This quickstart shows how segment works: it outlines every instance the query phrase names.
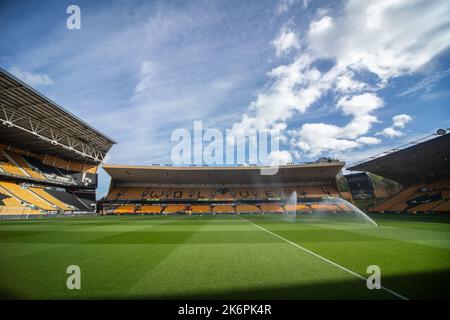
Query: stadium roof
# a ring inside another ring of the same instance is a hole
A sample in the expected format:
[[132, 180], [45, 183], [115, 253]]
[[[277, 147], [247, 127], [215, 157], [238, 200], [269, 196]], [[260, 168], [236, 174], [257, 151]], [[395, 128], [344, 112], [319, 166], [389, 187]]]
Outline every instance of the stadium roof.
[[273, 175], [262, 175], [260, 171], [265, 169], [271, 171], [270, 167], [251, 166], [231, 167], [203, 167], [147, 166], [134, 166], [106, 164], [102, 166], [111, 177], [113, 182], [122, 183], [139, 183], [180, 184], [252, 184], [281, 183], [306, 181], [329, 180], [334, 179], [344, 165], [342, 161], [331, 162], [289, 165], [280, 166], [277, 174]]
[[109, 150], [116, 142], [103, 134], [57, 104], [35, 90], [0, 67], [0, 142], [38, 153], [57, 155], [66, 159], [98, 163], [102, 161]]
[[387, 178], [398, 182], [404, 185], [408, 185], [416, 182], [430, 175], [443, 173], [447, 174], [450, 173], [450, 133], [448, 133], [414, 145], [401, 150], [395, 149], [387, 154], [349, 167], [348, 170], [359, 171], [367, 171]]

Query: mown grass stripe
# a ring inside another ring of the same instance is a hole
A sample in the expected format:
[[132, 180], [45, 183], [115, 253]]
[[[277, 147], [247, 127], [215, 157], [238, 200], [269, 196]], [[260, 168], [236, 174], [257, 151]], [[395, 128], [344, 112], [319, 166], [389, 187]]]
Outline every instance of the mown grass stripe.
[[[244, 220], [250, 224], [288, 243], [308, 253], [328, 263], [360, 279], [366, 281], [367, 279], [363, 276], [357, 273], [326, 258], [308, 249], [303, 247], [298, 244], [291, 241], [281, 236], [262, 227], [240, 216], [240, 218]], [[408, 298], [386, 287], [381, 286], [382, 289], [391, 294], [403, 300], [409, 300]]]

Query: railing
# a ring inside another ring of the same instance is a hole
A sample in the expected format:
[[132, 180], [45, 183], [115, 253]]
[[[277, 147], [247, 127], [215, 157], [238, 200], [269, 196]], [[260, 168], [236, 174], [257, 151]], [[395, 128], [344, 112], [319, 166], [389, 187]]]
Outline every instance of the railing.
[[4, 171], [0, 171], [0, 176], [5, 176], [13, 178], [21, 179], [22, 180], [26, 180], [38, 182], [44, 182], [56, 184], [64, 186], [73, 186], [74, 184], [73, 182], [71, 183], [64, 181], [53, 179], [40, 179], [33, 177], [23, 176]]
[[12, 207], [0, 206], [0, 214], [3, 215], [21, 215], [36, 214], [40, 214], [39, 210], [37, 210], [25, 207]]

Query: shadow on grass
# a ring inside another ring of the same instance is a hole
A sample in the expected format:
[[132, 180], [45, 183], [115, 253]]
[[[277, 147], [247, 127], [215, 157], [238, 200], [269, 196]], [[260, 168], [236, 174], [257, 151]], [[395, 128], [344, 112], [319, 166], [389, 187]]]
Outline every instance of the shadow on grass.
[[[156, 296], [148, 296], [130, 297], [135, 299], [182, 300], [187, 300], [210, 299], [216, 300], [225, 299], [258, 299], [269, 300], [273, 299], [277, 300], [306, 299], [401, 299], [383, 289], [377, 290], [369, 290], [366, 286], [366, 282], [355, 278], [355, 280], [335, 282], [308, 284], [304, 284], [275, 287], [267, 287], [218, 291], [213, 290], [192, 294], [188, 294]], [[450, 280], [450, 270], [443, 272], [435, 272], [396, 276], [382, 277], [382, 285], [407, 298], [412, 299], [450, 299], [450, 288], [448, 284]]]
[[396, 221], [403, 222], [401, 221], [413, 222], [428, 222], [437, 223], [450, 224], [450, 214], [434, 213], [422, 213], [418, 214], [400, 213], [368, 213], [368, 216], [377, 221]]
[[[50, 297], [42, 296], [37, 299], [115, 299], [164, 300], [282, 300], [348, 300], [396, 300], [400, 298], [382, 289], [378, 290], [371, 290], [367, 289], [365, 281], [355, 278], [354, 280], [308, 284], [301, 284], [253, 288], [241, 288], [226, 290], [207, 290], [194, 293], [178, 293], [163, 295], [152, 295], [149, 287], [149, 294], [129, 295], [119, 293], [106, 296], [91, 294], [85, 291], [81, 292], [67, 291], [67, 296]], [[382, 277], [382, 285], [410, 299], [450, 299], [450, 289], [448, 285], [450, 278], [450, 270], [448, 271], [423, 273], [407, 275]], [[0, 288], [0, 299], [30, 299], [27, 297], [17, 296]], [[173, 288], [175, 292], [181, 288]], [[128, 288], [123, 288], [125, 293]]]

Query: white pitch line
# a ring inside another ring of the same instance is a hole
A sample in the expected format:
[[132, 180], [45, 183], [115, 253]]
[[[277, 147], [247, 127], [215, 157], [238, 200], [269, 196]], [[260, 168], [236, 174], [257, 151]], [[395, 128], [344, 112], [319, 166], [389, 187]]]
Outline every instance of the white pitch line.
[[[298, 244], [291, 241], [283, 237], [264, 228], [240, 216], [240, 218], [244, 220], [258, 228], [284, 241], [291, 244], [300, 249], [338, 268], [362, 280], [366, 281], [367, 279], [363, 276], [353, 271], [334, 262], [308, 249], [303, 247]], [[405, 300], [409, 300], [408, 298], [388, 288], [381, 286], [382, 289], [391, 294], [401, 299]]]

